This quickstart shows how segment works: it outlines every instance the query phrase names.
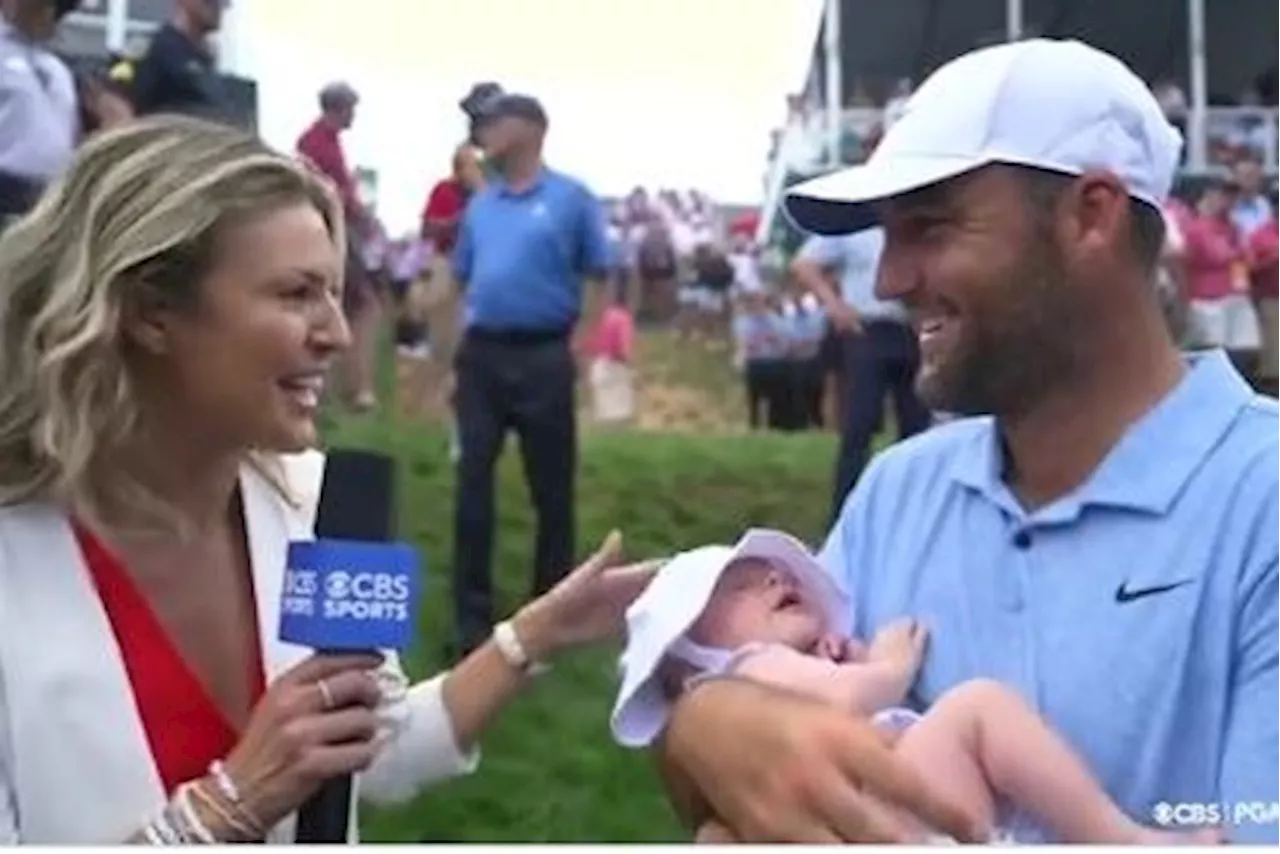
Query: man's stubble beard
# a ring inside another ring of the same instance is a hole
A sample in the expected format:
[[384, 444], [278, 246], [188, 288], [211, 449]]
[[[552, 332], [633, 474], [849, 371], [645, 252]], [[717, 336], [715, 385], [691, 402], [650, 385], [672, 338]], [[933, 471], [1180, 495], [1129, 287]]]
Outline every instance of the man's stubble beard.
[[1046, 233], [1038, 231], [1019, 262], [1003, 275], [1003, 282], [986, 290], [979, 310], [963, 320], [962, 336], [946, 365], [932, 376], [917, 376], [917, 393], [930, 409], [966, 416], [993, 415], [1003, 418], [1017, 418], [1076, 375], [1083, 361], [1083, 348], [1087, 343], [1088, 324], [1067, 278], [1060, 255]]

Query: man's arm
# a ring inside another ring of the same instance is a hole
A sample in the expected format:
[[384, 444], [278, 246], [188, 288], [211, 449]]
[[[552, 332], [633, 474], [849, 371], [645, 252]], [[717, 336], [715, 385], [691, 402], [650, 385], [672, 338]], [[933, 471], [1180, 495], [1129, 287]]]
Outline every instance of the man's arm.
[[[1280, 616], [1277, 560], [1273, 557], [1269, 565], [1248, 580], [1238, 618], [1229, 712], [1219, 784], [1220, 796], [1230, 809], [1245, 811], [1224, 817], [1231, 842], [1275, 845], [1280, 838], [1275, 811], [1280, 795], [1277, 767], [1280, 763], [1280, 721], [1276, 712], [1280, 687], [1278, 636], [1280, 632]], [[1275, 513], [1271, 511], [1268, 524], [1274, 526]], [[1254, 815], [1250, 809], [1269, 811]]]
[[583, 186], [578, 206], [576, 229], [579, 255], [578, 264], [583, 280], [582, 307], [572, 335], [574, 354], [582, 355], [585, 338], [595, 326], [608, 300], [606, 277], [611, 261], [603, 207], [591, 191]]
[[840, 331], [857, 331], [860, 326], [856, 313], [843, 299], [836, 286], [830, 271], [838, 269], [844, 261], [845, 242], [837, 238], [821, 236], [813, 236], [804, 244], [791, 263], [790, 272], [797, 282], [816, 296], [823, 309]]
[[453, 277], [459, 290], [464, 290], [468, 284], [472, 274], [474, 258], [473, 217], [475, 206], [470, 204], [463, 214], [459, 229], [458, 238], [450, 258]]

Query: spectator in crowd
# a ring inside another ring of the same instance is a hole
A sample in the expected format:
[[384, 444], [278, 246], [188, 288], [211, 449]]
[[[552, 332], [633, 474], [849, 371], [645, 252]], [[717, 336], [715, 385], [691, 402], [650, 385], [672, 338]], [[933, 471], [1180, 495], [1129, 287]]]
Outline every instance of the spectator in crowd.
[[787, 339], [781, 318], [770, 304], [769, 297], [763, 290], [744, 293], [740, 298], [741, 309], [734, 318], [733, 331], [738, 357], [737, 361], [742, 365], [749, 427], [754, 430], [765, 424], [772, 430], [782, 429], [785, 423], [786, 393], [785, 395]]
[[454, 153], [451, 174], [433, 186], [422, 212], [421, 235], [433, 250], [428, 282], [430, 294], [428, 301], [431, 308], [428, 324], [433, 342], [433, 360], [446, 369], [451, 366], [457, 345], [461, 320], [458, 302], [458, 292], [450, 263], [467, 201], [484, 186], [485, 180], [480, 160], [473, 156], [469, 146], [460, 146]]
[[[1077, 750], [1113, 800], [1133, 819], [1147, 821], [1167, 804], [1258, 804], [1257, 812], [1221, 828], [1233, 842], [1276, 845], [1280, 617], [1277, 587], [1280, 450], [1276, 402], [1254, 394], [1220, 352], [1182, 358], [1170, 339], [1150, 282], [1162, 244], [1160, 206], [1176, 171], [1181, 141], [1139, 79], [1116, 59], [1078, 42], [1036, 39], [975, 51], [946, 64], [926, 81], [868, 164], [793, 189], [786, 203], [799, 228], [830, 235], [881, 225], [887, 237], [877, 293], [906, 301], [923, 336], [920, 392], [935, 409], [969, 415], [881, 453], [850, 496], [819, 558], [843, 590], [857, 593], [842, 630], [865, 639], [904, 614], [926, 622], [932, 639], [910, 700], [925, 709], [950, 687], [973, 678], [993, 678], [1022, 696]], [[740, 678], [702, 681], [677, 700], [660, 748], [678, 801], [694, 819], [715, 813], [741, 841], [882, 842], [902, 840], [902, 829], [882, 807], [887, 800], [938, 832], [964, 841], [988, 835], [896, 757], [881, 733], [850, 715]], [[1044, 830], [1015, 815], [1006, 823], [1018, 842], [1046, 841]]]
[[492, 172], [489, 183], [469, 201], [451, 263], [464, 298], [465, 328], [456, 363], [455, 405], [460, 449], [456, 484], [453, 581], [456, 652], [468, 651], [490, 634], [493, 607], [490, 571], [494, 530], [494, 467], [509, 430], [517, 432], [537, 519], [532, 590], [536, 595], [550, 588], [573, 555], [575, 538], [574, 502], [577, 449], [575, 387], [581, 330], [595, 324], [588, 308], [594, 298], [585, 289], [595, 287], [610, 264], [602, 205], [582, 182], [545, 165], [542, 152], [548, 121], [541, 103], [526, 95], [504, 94], [486, 104], [478, 134]]
[[1242, 235], [1251, 235], [1263, 225], [1272, 221], [1275, 213], [1264, 185], [1265, 175], [1261, 159], [1253, 155], [1246, 155], [1237, 159], [1233, 167], [1232, 175], [1236, 196], [1230, 211], [1230, 219]]
[[618, 538], [545, 597], [521, 609], [458, 668], [410, 686], [394, 653], [321, 657], [279, 639], [283, 569], [289, 540], [310, 539], [324, 467], [315, 425], [325, 364], [350, 340], [339, 305], [341, 206], [317, 175], [237, 129], [184, 117], [150, 117], [89, 140], [35, 210], [0, 238], [0, 667], [0, 844], [294, 842], [297, 810], [327, 778], [360, 771], [354, 792], [374, 802], [403, 801], [431, 783], [470, 772], [478, 761], [474, 747], [486, 726], [552, 656], [568, 647], [614, 635], [646, 571], [607, 568]]
[[1196, 203], [1194, 214], [1187, 219], [1184, 230], [1186, 249], [1185, 260], [1190, 316], [1200, 346], [1226, 349], [1242, 374], [1252, 377], [1261, 341], [1257, 316], [1250, 297], [1250, 259], [1246, 237], [1234, 223], [1231, 214], [1237, 194], [1235, 184], [1214, 177], [1204, 186]]
[[77, 95], [80, 105], [80, 121], [83, 134], [87, 136], [98, 131], [115, 127], [135, 117], [132, 92], [136, 70], [134, 64], [126, 56], [110, 55], [105, 62], [81, 69], [76, 69]]
[[132, 92], [136, 114], [175, 113], [225, 120], [230, 116], [230, 106], [217, 70], [211, 39], [220, 27], [225, 0], [175, 0], [172, 17], [153, 36], [145, 52], [137, 64]]
[[640, 308], [638, 313], [641, 319], [667, 323], [676, 317], [678, 310], [678, 287], [679, 264], [673, 241], [669, 230], [659, 217], [645, 212], [640, 214], [633, 229], [639, 233], [635, 254], [635, 277], [639, 292], [638, 299]]
[[52, 0], [0, 0], [0, 228], [32, 207], [45, 185], [69, 163], [81, 133], [76, 86], [71, 70], [48, 47], [61, 18], [79, 4]]
[[343, 362], [344, 394], [350, 406], [357, 411], [368, 411], [377, 406], [375, 386], [376, 339], [380, 318], [375, 279], [369, 275], [363, 260], [364, 242], [375, 237], [375, 223], [361, 200], [344, 152], [341, 135], [353, 125], [359, 96], [349, 84], [338, 82], [325, 86], [319, 94], [320, 115], [300, 136], [296, 145], [298, 153], [332, 182], [343, 204], [347, 230], [348, 251], [344, 305], [352, 329], [353, 345]]
[[[813, 236], [807, 240], [792, 263], [791, 272], [797, 282], [817, 297], [828, 319], [841, 336], [840, 443], [831, 514], [835, 518], [867, 462], [873, 438], [882, 425], [885, 396], [892, 396], [899, 437], [903, 439], [925, 430], [931, 424], [931, 416], [916, 394], [913, 383], [920, 364], [916, 335], [908, 323], [906, 309], [899, 302], [879, 299], [875, 290], [884, 244], [884, 232], [875, 228], [855, 234], [835, 237]], [[840, 277], [838, 291], [832, 282], [832, 275]]]
[[826, 330], [826, 317], [817, 298], [802, 287], [796, 286], [785, 296], [783, 314], [788, 342], [788, 376], [790, 411], [786, 420], [790, 429], [820, 428], [823, 424], [822, 402], [823, 386], [823, 369], [820, 358], [820, 349]]
[[1253, 232], [1249, 239], [1249, 252], [1253, 266], [1251, 272], [1252, 294], [1259, 317], [1261, 329], [1261, 345], [1256, 372], [1258, 391], [1273, 397], [1277, 396], [1277, 283], [1280, 276], [1280, 263], [1277, 246], [1279, 222], [1273, 207], [1268, 221], [1261, 223]]
[[591, 337], [588, 350], [592, 406], [595, 422], [605, 425], [626, 424], [635, 414], [634, 323], [629, 306], [626, 274], [615, 270], [612, 274], [608, 304], [602, 312]]

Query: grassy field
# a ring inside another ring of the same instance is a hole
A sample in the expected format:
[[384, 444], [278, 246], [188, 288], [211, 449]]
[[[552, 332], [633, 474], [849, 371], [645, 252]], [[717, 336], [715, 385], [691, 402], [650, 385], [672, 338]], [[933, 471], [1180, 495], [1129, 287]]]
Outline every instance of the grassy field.
[[[680, 841], [681, 833], [664, 801], [647, 757], [616, 748], [607, 735], [607, 717], [614, 695], [616, 650], [595, 650], [565, 661], [508, 710], [483, 741], [484, 759], [476, 775], [431, 789], [414, 802], [396, 809], [366, 810], [364, 834], [369, 841], [515, 842]], [[738, 389], [720, 354], [688, 353], [677, 361], [669, 341], [648, 339], [651, 370], [673, 374], [650, 385], [670, 383], [702, 400], [702, 412], [711, 414], [691, 425], [693, 432], [588, 433], [582, 441], [579, 475], [579, 553], [585, 553], [614, 526], [623, 531], [628, 555], [643, 558], [706, 542], [733, 540], [746, 526], [763, 524], [785, 528], [813, 541], [822, 535], [834, 445], [832, 436], [725, 435], [710, 428], [718, 420], [731, 429]], [[375, 447], [396, 455], [401, 465], [402, 534], [421, 549], [429, 568], [419, 645], [407, 662], [416, 677], [440, 668], [440, 649], [448, 631], [447, 595], [453, 479], [445, 434], [437, 427], [374, 415], [338, 419], [326, 430], [329, 445]], [[501, 461], [495, 575], [505, 606], [515, 608], [528, 585], [534, 519], [513, 445]], [[689, 371], [669, 367], [679, 360], [690, 366]]]

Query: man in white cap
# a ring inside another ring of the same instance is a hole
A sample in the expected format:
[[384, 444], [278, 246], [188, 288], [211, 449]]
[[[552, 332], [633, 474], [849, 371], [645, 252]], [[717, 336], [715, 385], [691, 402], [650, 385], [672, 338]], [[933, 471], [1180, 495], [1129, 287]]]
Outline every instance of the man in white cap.
[[[1280, 431], [1275, 400], [1254, 395], [1220, 351], [1183, 359], [1170, 339], [1153, 282], [1164, 233], [1159, 208], [1171, 186], [1182, 143], [1142, 81], [1116, 59], [1077, 42], [1030, 40], [972, 52], [943, 66], [920, 87], [868, 163], [797, 187], [787, 199], [787, 213], [806, 231], [838, 235], [880, 224], [887, 238], [876, 292], [907, 305], [921, 348], [917, 391], [928, 406], [966, 416], [894, 447], [874, 461], [848, 498], [821, 556], [827, 570], [853, 595], [847, 630], [864, 637], [900, 614], [922, 619], [933, 640], [913, 695], [921, 709], [959, 681], [986, 676], [1014, 689], [1079, 752], [1112, 798], [1135, 820], [1179, 828], [1218, 823], [1232, 841], [1277, 844], [1278, 783], [1277, 564], [1280, 560]], [[901, 831], [865, 794], [876, 792], [958, 838], [973, 838], [974, 828], [896, 760], [879, 736], [852, 716], [737, 679], [704, 682], [675, 703], [664, 739], [665, 771], [679, 793], [695, 792], [742, 840], [896, 841]], [[1018, 839], [1034, 842], [1046, 834], [1014, 820]]]

